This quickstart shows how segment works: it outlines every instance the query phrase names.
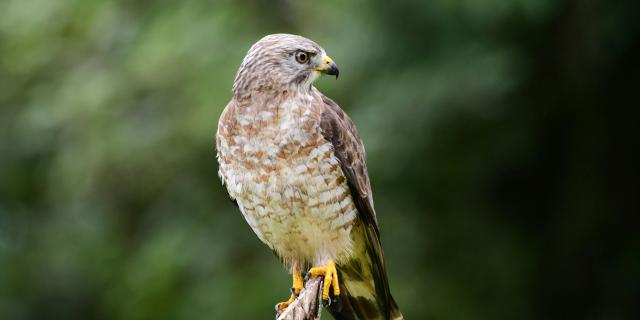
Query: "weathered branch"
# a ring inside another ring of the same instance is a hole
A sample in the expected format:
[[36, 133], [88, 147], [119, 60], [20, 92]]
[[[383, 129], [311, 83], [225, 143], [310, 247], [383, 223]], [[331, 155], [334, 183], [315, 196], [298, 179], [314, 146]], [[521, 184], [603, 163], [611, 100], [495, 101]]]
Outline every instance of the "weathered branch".
[[277, 320], [320, 320], [321, 294], [321, 290], [323, 281], [322, 277], [316, 277], [306, 282], [305, 287], [301, 292], [297, 299], [288, 306], [277, 318]]

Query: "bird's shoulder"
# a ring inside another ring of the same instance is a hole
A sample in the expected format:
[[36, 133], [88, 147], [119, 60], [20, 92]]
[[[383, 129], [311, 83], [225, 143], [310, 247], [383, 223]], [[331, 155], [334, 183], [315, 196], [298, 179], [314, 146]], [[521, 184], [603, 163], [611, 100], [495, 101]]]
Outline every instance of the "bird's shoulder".
[[235, 99], [231, 99], [227, 104], [220, 115], [218, 122], [218, 134], [220, 134], [220, 129], [225, 125], [232, 121], [232, 114], [234, 113], [234, 109], [236, 108], [237, 103]]

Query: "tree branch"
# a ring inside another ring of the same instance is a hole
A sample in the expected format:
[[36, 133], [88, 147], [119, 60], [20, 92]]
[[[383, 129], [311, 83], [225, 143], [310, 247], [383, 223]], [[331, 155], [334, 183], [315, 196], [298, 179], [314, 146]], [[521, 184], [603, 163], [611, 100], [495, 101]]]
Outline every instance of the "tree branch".
[[305, 288], [301, 291], [300, 295], [279, 315], [276, 320], [320, 320], [321, 292], [323, 280], [322, 277], [316, 277], [311, 279], [305, 284]]

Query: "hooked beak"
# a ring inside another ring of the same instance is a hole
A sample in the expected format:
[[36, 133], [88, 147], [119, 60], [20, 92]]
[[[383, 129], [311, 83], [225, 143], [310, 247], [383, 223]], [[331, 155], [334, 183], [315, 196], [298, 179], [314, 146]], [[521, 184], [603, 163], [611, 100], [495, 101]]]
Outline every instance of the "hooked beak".
[[318, 66], [312, 69], [321, 72], [328, 75], [335, 75], [337, 80], [339, 74], [339, 70], [337, 66], [334, 62], [330, 57], [325, 55], [322, 59], [322, 63]]

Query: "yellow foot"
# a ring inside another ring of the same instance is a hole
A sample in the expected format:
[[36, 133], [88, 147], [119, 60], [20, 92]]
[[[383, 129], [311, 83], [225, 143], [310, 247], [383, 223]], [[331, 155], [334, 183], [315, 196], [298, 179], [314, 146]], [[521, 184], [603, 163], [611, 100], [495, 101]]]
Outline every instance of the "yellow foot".
[[275, 308], [277, 313], [276, 318], [295, 300], [297, 296], [294, 294], [292, 294], [290, 298], [286, 301], [281, 302], [276, 304]]
[[278, 314], [282, 313], [296, 298], [300, 293], [304, 286], [303, 280], [299, 266], [296, 262], [293, 267], [292, 278], [293, 278], [291, 290], [291, 294], [290, 298], [286, 301], [276, 304], [276, 310]]
[[340, 295], [339, 281], [335, 263], [330, 259], [325, 267], [315, 267], [310, 269], [308, 273], [309, 278], [313, 278], [319, 276], [324, 276], [322, 296], [323, 301], [329, 301], [329, 297], [330, 289], [333, 288], [333, 294], [334, 298]]

